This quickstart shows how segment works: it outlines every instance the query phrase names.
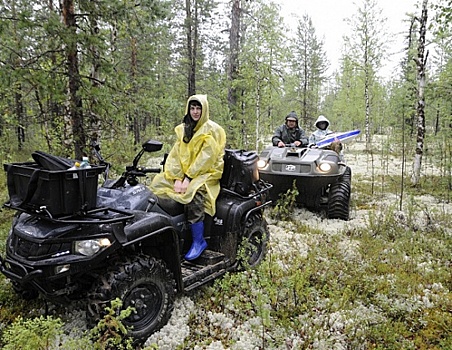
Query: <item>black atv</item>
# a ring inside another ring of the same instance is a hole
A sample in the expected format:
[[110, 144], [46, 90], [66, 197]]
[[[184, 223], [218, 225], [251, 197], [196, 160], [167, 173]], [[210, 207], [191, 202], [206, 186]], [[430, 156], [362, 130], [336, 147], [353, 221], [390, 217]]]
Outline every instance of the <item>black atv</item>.
[[[67, 170], [74, 161], [40, 152], [33, 152], [34, 162], [6, 164], [10, 200], [4, 205], [17, 211], [6, 243], [6, 256], [0, 258], [0, 270], [13, 284], [15, 290], [25, 298], [31, 298], [40, 294], [48, 299], [65, 303], [74, 299], [87, 300], [87, 316], [91, 324], [103, 317], [105, 307], [116, 298], [122, 299], [124, 309], [132, 307], [134, 312], [123, 322], [137, 343], [143, 342], [154, 332], [166, 324], [172, 312], [176, 294], [191, 291], [226, 273], [256, 266], [265, 256], [269, 234], [262, 210], [270, 203], [268, 196], [271, 185], [257, 178], [257, 154], [240, 170], [242, 152], [226, 150], [225, 169], [235, 169], [241, 181], [233, 181], [234, 176], [225, 172], [222, 179], [223, 186], [216, 203], [216, 213], [214, 217], [207, 216], [205, 220], [205, 237], [209, 246], [197, 260], [185, 261], [184, 256], [191, 246], [191, 236], [182, 205], [174, 201], [157, 197], [138, 178], [161, 171], [161, 167], [150, 169], [137, 165], [144, 152], [161, 151], [162, 143], [155, 141], [144, 142], [142, 149], [120, 177], [116, 180], [108, 179], [109, 164], [100, 156], [99, 147], [94, 147], [101, 164], [85, 169]], [[98, 175], [103, 173], [106, 181], [98, 188]]]
[[289, 190], [295, 185], [298, 192], [295, 201], [297, 205], [319, 212], [324, 211], [329, 219], [337, 219], [348, 220], [349, 218], [352, 173], [350, 167], [346, 165], [341, 155], [335, 151], [321, 148], [297, 147], [288, 143], [285, 147], [279, 148], [275, 146], [265, 148], [259, 155], [258, 169], [260, 178], [274, 185], [270, 192], [270, 197], [274, 204]]

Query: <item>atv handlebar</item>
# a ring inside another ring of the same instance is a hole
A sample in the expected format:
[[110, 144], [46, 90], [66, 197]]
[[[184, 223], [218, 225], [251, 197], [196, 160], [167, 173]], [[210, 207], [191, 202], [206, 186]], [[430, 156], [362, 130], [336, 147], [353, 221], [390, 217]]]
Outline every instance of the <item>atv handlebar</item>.
[[126, 170], [122, 174], [110, 187], [113, 188], [119, 188], [123, 186], [126, 182], [132, 186], [138, 185], [138, 177], [144, 177], [150, 173], [160, 173], [162, 169], [158, 168], [148, 168], [140, 166], [138, 164], [144, 152], [155, 152], [161, 150], [162, 146], [162, 142], [150, 140], [142, 144], [142, 148], [140, 151], [135, 157], [132, 163], [132, 165], [126, 166]]
[[297, 147], [294, 143], [290, 143], [288, 144], [284, 144], [285, 147], [296, 148], [306, 148], [307, 146], [307, 145], [302, 143], [298, 146]]
[[160, 173], [162, 169], [158, 168], [146, 168], [138, 166], [133, 165], [126, 167], [126, 171], [121, 175], [121, 177], [112, 184], [111, 188], [118, 188], [124, 186], [127, 180], [130, 185], [134, 186], [138, 184], [137, 177], [145, 177], [149, 173]]
[[146, 168], [138, 166], [136, 168], [132, 166], [130, 167], [126, 167], [127, 172], [129, 176], [137, 176], [139, 177], [146, 176], [146, 174], [151, 173], [160, 173], [162, 169], [158, 168]]

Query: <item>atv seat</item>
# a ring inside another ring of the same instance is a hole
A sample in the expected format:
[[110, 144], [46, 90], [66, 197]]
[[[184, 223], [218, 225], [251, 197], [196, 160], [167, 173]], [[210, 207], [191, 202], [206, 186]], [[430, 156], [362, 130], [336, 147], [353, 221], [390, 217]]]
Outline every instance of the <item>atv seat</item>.
[[184, 213], [184, 205], [175, 201], [175, 200], [169, 198], [157, 197], [158, 201], [158, 205], [167, 213], [172, 216], [176, 216]]
[[75, 161], [70, 159], [50, 154], [40, 151], [36, 151], [31, 154], [34, 160], [42, 169], [49, 170], [53, 171], [66, 170], [70, 168], [74, 165]]

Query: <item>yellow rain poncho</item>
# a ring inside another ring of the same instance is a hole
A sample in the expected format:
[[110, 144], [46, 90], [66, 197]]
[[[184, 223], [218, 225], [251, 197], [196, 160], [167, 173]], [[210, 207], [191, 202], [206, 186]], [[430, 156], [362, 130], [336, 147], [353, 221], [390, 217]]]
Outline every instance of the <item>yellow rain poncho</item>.
[[[206, 95], [193, 95], [188, 99], [185, 110], [185, 115], [189, 114], [189, 102], [193, 100], [199, 101], [202, 106], [202, 114], [194, 129], [194, 133], [190, 141], [187, 143], [183, 141], [184, 135], [184, 123], [176, 126], [175, 131], [177, 139], [168, 156], [164, 168], [164, 172], [156, 175], [153, 180], [150, 186], [152, 191], [158, 196], [171, 198], [180, 203], [187, 204], [191, 202], [197, 190], [203, 186], [206, 192], [204, 212], [212, 216], [215, 214], [215, 202], [220, 190], [220, 186], [219, 181], [222, 175], [224, 164], [224, 151], [226, 140], [226, 136], [222, 127], [209, 119], [209, 107]], [[186, 177], [190, 178], [191, 180], [185, 193], [176, 193], [174, 190], [174, 184], [175, 180], [182, 180]]]

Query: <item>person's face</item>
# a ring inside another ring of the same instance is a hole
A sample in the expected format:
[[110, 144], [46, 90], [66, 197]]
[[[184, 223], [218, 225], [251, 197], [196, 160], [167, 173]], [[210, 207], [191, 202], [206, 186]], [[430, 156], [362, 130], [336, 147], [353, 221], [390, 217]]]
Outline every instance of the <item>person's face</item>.
[[327, 126], [327, 123], [325, 122], [321, 122], [317, 123], [318, 128], [321, 130], [325, 130]]
[[287, 119], [287, 126], [290, 128], [295, 128], [296, 126], [296, 121], [297, 120], [291, 118]]
[[189, 112], [191, 117], [194, 121], [198, 121], [200, 118], [202, 114], [202, 107], [199, 105], [190, 105], [190, 109]]

